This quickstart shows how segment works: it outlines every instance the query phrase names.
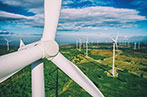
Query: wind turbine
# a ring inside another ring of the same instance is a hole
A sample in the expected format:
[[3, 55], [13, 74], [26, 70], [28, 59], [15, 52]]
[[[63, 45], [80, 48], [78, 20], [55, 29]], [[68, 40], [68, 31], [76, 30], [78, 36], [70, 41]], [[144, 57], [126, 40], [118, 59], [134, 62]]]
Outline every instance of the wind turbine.
[[128, 48], [130, 45], [129, 40], [128, 42]]
[[78, 40], [76, 40], [76, 48], [78, 51]]
[[117, 41], [118, 39], [118, 32], [117, 35], [115, 39], [113, 38], [112, 37], [113, 45], [113, 60], [112, 71], [112, 75], [114, 78], [115, 74], [115, 45], [118, 51]]
[[9, 48], [9, 42], [12, 42], [10, 41], [6, 38], [3, 38], [6, 40], [7, 50], [8, 52]]
[[136, 41], [134, 44], [134, 50], [136, 50]]
[[0, 83], [4, 81], [25, 67], [30, 64], [32, 64], [32, 97], [43, 97], [45, 96], [44, 87], [44, 74], [42, 58], [46, 58], [51, 61], [56, 65], [65, 73], [71, 78], [84, 89], [92, 96], [95, 97], [104, 97], [102, 93], [99, 90], [85, 74], [75, 65], [63, 56], [59, 51], [59, 47], [55, 40], [56, 31], [59, 18], [59, 16], [61, 5], [61, 0], [44, 0], [45, 18], [45, 22], [43, 35], [40, 41], [35, 42], [31, 44], [25, 45], [18, 50], [18, 51], [1, 56], [0, 57], [0, 79]]
[[97, 41], [97, 47], [99, 45], [99, 41]]
[[82, 43], [81, 39], [79, 39], [79, 51], [81, 51]]
[[138, 44], [138, 49], [140, 49], [140, 41]]
[[87, 36], [86, 45], [86, 58], [88, 55], [88, 38]]

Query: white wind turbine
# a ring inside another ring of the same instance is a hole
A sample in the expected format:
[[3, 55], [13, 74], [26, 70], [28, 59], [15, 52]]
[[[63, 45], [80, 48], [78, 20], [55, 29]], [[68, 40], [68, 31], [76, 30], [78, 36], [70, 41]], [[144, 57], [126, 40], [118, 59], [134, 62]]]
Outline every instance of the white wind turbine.
[[10, 41], [6, 38], [3, 38], [6, 40], [7, 52], [9, 49], [9, 42], [12, 42]]
[[81, 39], [79, 39], [79, 51], [81, 51], [82, 43]]
[[113, 38], [112, 37], [113, 45], [113, 60], [112, 71], [112, 75], [114, 78], [115, 74], [115, 45], [118, 51], [117, 41], [118, 39], [118, 32], [117, 35], [115, 39]]
[[128, 36], [125, 36], [124, 39], [124, 45], [127, 46], [128, 46]]
[[99, 45], [99, 41], [97, 41], [97, 47]]
[[63, 56], [59, 51], [59, 47], [55, 40], [56, 31], [58, 22], [61, 5], [61, 0], [44, 0], [45, 16], [45, 22], [43, 35], [40, 41], [35, 42], [31, 44], [21, 46], [18, 51], [1, 56], [0, 57], [0, 83], [4, 81], [19, 71], [25, 67], [30, 64], [32, 64], [32, 97], [45, 97], [44, 86], [44, 74], [42, 58], [46, 58], [51, 61], [56, 65], [65, 73], [71, 78], [84, 89], [91, 95], [94, 97], [104, 97], [102, 93], [99, 90], [85, 74], [75, 65]]
[[138, 49], [140, 49], [140, 41], [138, 44]]
[[86, 58], [88, 55], [88, 38], [87, 36], [86, 45]]
[[128, 42], [128, 48], [130, 45], [129, 40]]
[[134, 50], [136, 50], [136, 41], [134, 44]]
[[78, 51], [78, 40], [76, 40], [76, 48]]

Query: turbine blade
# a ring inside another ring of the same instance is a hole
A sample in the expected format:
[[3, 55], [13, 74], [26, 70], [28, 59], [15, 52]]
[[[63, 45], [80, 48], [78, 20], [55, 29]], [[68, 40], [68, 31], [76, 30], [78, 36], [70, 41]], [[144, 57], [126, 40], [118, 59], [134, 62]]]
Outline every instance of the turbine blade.
[[3, 38], [7, 41], [8, 43], [8, 39], [7, 38]]
[[78, 84], [90, 94], [94, 97], [104, 97], [103, 95], [99, 90], [92, 82], [78, 67], [68, 60], [60, 53], [58, 53], [58, 55], [51, 60], [54, 64], [55, 64], [64, 72]]
[[55, 38], [57, 28], [59, 17], [61, 5], [61, 1], [63, 0], [44, 0], [44, 11], [45, 21], [44, 25], [45, 23], [43, 35], [41, 40], [45, 41], [48, 40], [54, 40]]
[[119, 32], [117, 32], [116, 39], [115, 38], [116, 42], [117, 42], [119, 34]]
[[112, 36], [111, 39], [114, 43], [115, 41], [113, 37]]
[[43, 64], [42, 60], [39, 60], [33, 63], [32, 64], [32, 74], [31, 72], [32, 78], [32, 97], [45, 97], [44, 84], [44, 71]]
[[13, 75], [14, 74], [16, 73], [23, 68], [32, 63], [42, 58], [43, 55], [42, 50], [39, 46], [34, 46], [36, 47], [33, 47], [19, 51], [18, 51], [8, 54], [1, 56], [0, 57], [0, 68], [1, 66], [0, 71], [0, 83], [2, 82]]

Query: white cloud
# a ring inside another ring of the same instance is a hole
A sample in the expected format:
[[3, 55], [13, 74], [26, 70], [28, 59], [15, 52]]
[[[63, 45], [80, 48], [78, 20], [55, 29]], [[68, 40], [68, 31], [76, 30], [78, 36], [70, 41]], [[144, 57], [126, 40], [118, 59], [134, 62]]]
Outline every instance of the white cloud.
[[63, 4], [66, 4], [64, 5], [71, 3], [75, 3], [73, 1], [69, 0], [64, 0]]
[[[74, 8], [64, 8], [61, 10], [60, 21], [58, 28], [60, 30], [68, 31], [73, 30], [80, 30], [89, 29], [96, 30], [101, 28], [101, 27], [105, 29], [103, 30], [107, 30], [107, 28], [114, 27], [137, 27], [137, 26], [136, 22], [146, 20], [145, 16], [143, 16], [139, 15], [139, 11], [132, 9], [115, 8], [111, 7], [103, 7], [97, 6], [95, 7], [89, 7], [76, 9]], [[12, 13], [1, 11], [0, 12], [0, 18], [6, 18], [5, 19], [5, 21], [10, 21], [14, 23], [23, 24], [34, 26], [44, 27], [43, 26], [44, 21], [43, 12], [43, 0], [0, 0], [2, 2], [9, 5], [18, 6], [26, 8], [29, 12], [32, 12], [36, 14], [37, 15], [31, 16], [26, 16]], [[63, 1], [63, 4], [73, 3], [74, 2], [70, 0], [67, 0]], [[96, 2], [93, 0], [91, 0], [91, 2]], [[0, 20], [3, 21], [2, 19]]]
[[26, 16], [18, 14], [11, 13], [3, 11], [0, 11], [0, 21], [9, 22], [14, 23], [27, 25], [34, 26], [43, 27], [44, 19], [44, 18], [43, 14], [37, 14], [33, 16]]
[[0, 0], [2, 2], [5, 4], [11, 5], [14, 6], [24, 7], [29, 8], [37, 8], [43, 5], [43, 1], [45, 0]]
[[131, 9], [124, 9], [109, 7], [102, 7], [96, 6], [98, 7], [90, 7], [78, 9], [69, 8], [65, 9], [62, 9], [61, 12], [60, 22], [64, 23], [64, 25], [70, 25], [72, 27], [76, 27], [80, 26], [82, 30], [83, 28], [87, 29], [88, 28], [95, 29], [95, 28], [104, 26], [105, 27], [136, 27], [136, 26], [135, 22], [140, 21], [146, 20], [145, 16], [140, 16], [138, 11]]
[[3, 18], [1, 17], [6, 18], [21, 19], [31, 19], [31, 17], [29, 17], [22, 15], [11, 13], [3, 11], [0, 11], [0, 17]]

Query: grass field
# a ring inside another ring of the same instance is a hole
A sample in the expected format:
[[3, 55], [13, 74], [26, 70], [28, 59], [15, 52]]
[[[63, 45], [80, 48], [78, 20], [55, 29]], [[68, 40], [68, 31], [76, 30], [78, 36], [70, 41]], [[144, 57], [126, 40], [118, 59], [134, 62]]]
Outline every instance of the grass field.
[[[130, 47], [129, 49], [123, 48], [119, 48], [119, 50], [116, 54], [116, 65], [118, 76], [119, 77], [115, 77], [107, 76], [107, 74], [112, 68], [112, 48], [108, 45], [99, 45], [98, 47], [92, 48], [89, 49], [89, 58], [85, 56], [85, 51], [83, 48], [81, 52], [75, 49], [73, 45], [65, 45], [60, 47], [61, 49], [61, 53], [67, 57], [67, 58], [78, 66], [94, 83], [106, 97], [147, 97], [147, 91], [146, 93], [147, 87], [147, 53], [145, 50], [147, 48], [145, 45], [143, 49], [143, 50], [132, 50]], [[73, 81], [67, 76], [51, 62], [46, 59], [43, 59], [44, 63], [45, 86], [45, 93], [46, 97], [55, 97], [56, 95], [56, 91], [58, 91], [58, 96], [61, 97], [91, 97], [89, 94]], [[16, 74], [7, 80], [5, 81], [0, 84], [0, 97], [31, 97], [31, 67], [27, 66]], [[7, 53], [4, 49], [1, 53], [2, 54]], [[12, 52], [15, 50], [11, 50], [8, 52]], [[58, 77], [57, 76], [57, 71], [58, 73]], [[57, 83], [57, 77], [58, 81]]]

